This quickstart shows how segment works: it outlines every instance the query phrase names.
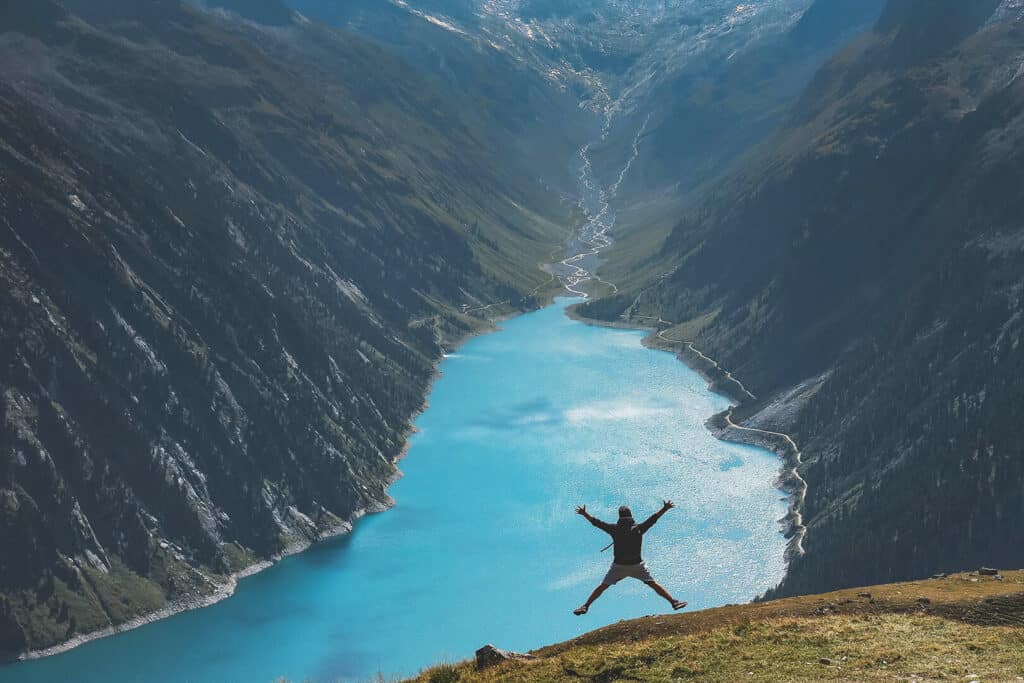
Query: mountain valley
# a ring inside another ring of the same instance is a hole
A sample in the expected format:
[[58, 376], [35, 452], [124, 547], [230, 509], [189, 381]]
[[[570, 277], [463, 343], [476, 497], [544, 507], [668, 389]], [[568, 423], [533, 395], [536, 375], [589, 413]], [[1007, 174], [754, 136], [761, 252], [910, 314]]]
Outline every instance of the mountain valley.
[[1024, 398], [1016, 380], [1024, 373], [1024, 206], [1024, 6], [1017, 0], [557, 0], [33, 0], [0, 8], [0, 659], [63, 646], [227, 596], [238, 577], [351, 528], [359, 517], [391, 506], [388, 490], [443, 357], [469, 337], [566, 294], [584, 297], [569, 312], [594, 324], [651, 329], [647, 345], [678, 354], [736, 405], [707, 422], [717, 437], [775, 449], [787, 462], [778, 482], [789, 498], [787, 575], [761, 598], [786, 598], [982, 566], [1024, 567]]

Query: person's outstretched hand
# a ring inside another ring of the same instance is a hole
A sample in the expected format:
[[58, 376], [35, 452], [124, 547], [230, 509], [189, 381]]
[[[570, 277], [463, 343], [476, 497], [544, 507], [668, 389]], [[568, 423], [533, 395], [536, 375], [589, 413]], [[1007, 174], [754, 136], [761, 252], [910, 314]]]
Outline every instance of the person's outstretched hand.
[[664, 501], [663, 502], [663, 510], [667, 511], [676, 507], [674, 503], [672, 501], [666, 500]]
[[581, 505], [583, 506], [577, 506], [575, 511], [577, 515], [586, 516], [587, 514], [586, 505]]

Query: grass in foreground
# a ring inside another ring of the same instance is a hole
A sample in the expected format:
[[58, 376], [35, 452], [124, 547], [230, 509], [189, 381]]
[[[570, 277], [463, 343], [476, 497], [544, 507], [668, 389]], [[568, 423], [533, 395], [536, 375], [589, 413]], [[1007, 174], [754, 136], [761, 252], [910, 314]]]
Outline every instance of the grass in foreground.
[[707, 610], [690, 614], [651, 617], [612, 625], [571, 641], [535, 651], [535, 659], [508, 663], [478, 673], [471, 662], [428, 670], [414, 680], [418, 683], [513, 681], [527, 683], [564, 681], [602, 683], [617, 681], [797, 682], [838, 681], [973, 681], [995, 683], [1024, 681], [1024, 572], [1011, 572], [1000, 580], [963, 574], [942, 579], [844, 591], [823, 595]]
[[647, 641], [578, 647], [552, 657], [475, 672], [470, 664], [433, 670], [416, 679], [425, 683], [453, 683], [457, 681], [519, 681], [528, 682], [581, 681], [699, 681], [730, 683], [741, 681], [964, 681], [973, 673], [979, 681], [1024, 681], [1024, 630], [1007, 627], [977, 627], [934, 616], [907, 615], [780, 619], [678, 637], [666, 637]]

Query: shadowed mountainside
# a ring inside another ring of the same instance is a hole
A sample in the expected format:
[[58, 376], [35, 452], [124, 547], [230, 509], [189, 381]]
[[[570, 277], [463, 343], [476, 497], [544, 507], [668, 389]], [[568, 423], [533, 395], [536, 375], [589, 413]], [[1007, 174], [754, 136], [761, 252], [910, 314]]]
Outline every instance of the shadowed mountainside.
[[[754, 32], [744, 43], [725, 51], [712, 49], [649, 94], [640, 115], [652, 114], [643, 137], [644, 153], [627, 188], [639, 196], [652, 195], [671, 187], [673, 194], [690, 191], [720, 174], [733, 160], [772, 133], [817, 70], [847, 39], [871, 26], [880, 13], [884, 0], [815, 0], [787, 30]], [[754, 5], [744, 11], [754, 11]]]
[[777, 596], [922, 576], [950, 567], [989, 561], [1014, 566], [1024, 563], [1024, 512], [1020, 377], [1023, 370], [1024, 259], [1019, 186], [1024, 175], [1024, 81], [1020, 80], [1024, 28], [1018, 16], [986, 23], [999, 2], [982, 3], [890, 2], [875, 30], [844, 48], [813, 80], [780, 130], [706, 193], [702, 202], [682, 218], [654, 258], [668, 271], [629, 292], [584, 306], [586, 315], [646, 323], [661, 317], [668, 339], [687, 340], [733, 373], [761, 400], [748, 402], [735, 415], [747, 425], [791, 434], [803, 450], [802, 476], [807, 480], [805, 556], [795, 558]]
[[[346, 528], [358, 514], [383, 507], [410, 419], [420, 407], [437, 361], [449, 343], [486, 325], [463, 311], [505, 300], [504, 311], [536, 306], [551, 278], [537, 267], [565, 237], [568, 214], [516, 154], [516, 131], [465, 107], [460, 98], [420, 78], [401, 60], [353, 35], [276, 15], [271, 26], [203, 12], [170, 0], [39, 1], [4, 4], [0, 12], [0, 379], [0, 650], [7, 655], [47, 646], [175, 604], [192, 604], [224, 589], [228, 574]], [[577, 142], [565, 137], [563, 153], [567, 159]]]
[[664, 69], [653, 59], [650, 84], [637, 88], [608, 140], [593, 150], [598, 165], [617, 165], [616, 159], [636, 148], [638, 154], [613, 206], [618, 220], [614, 237], [620, 245], [602, 275], [627, 289], [643, 285], [675, 265], [673, 257], [649, 259], [672, 230], [680, 214], [710, 188], [743, 156], [777, 130], [819, 68], [847, 41], [870, 28], [881, 12], [884, 0], [818, 0], [800, 3], [738, 4], [719, 26], [696, 23], [698, 49], [682, 56], [681, 65]]
[[[421, 0], [410, 5], [370, 0], [335, 2], [328, 0], [289, 0], [289, 5], [312, 19], [351, 31], [400, 57], [416, 71], [416, 76], [449, 95], [454, 106], [462, 115], [481, 118], [481, 130], [492, 130], [495, 136], [506, 130], [510, 136], [507, 140], [508, 157], [494, 160], [500, 166], [524, 160], [528, 165], [530, 177], [535, 177], [543, 186], [568, 195], [576, 194], [576, 170], [571, 164], [575, 150], [566, 147], [566, 140], [572, 138], [581, 145], [593, 135], [598, 117], [579, 111], [577, 97], [568, 89], [558, 87], [538, 65], [517, 59], [516, 55], [496, 48], [479, 29], [475, 12], [478, 2], [425, 2]], [[429, 20], [423, 13], [432, 9], [443, 10], [442, 19]], [[446, 20], [465, 21], [467, 30], [449, 25]]]

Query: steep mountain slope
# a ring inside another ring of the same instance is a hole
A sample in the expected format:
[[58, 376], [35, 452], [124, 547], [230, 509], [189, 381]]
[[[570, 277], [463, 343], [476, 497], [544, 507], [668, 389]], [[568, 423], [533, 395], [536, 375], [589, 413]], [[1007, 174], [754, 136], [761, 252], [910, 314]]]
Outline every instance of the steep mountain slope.
[[647, 323], [653, 318], [669, 321], [659, 340], [688, 341], [730, 370], [761, 401], [749, 401], [737, 414], [749, 426], [791, 433], [802, 448], [808, 492], [804, 507], [806, 555], [795, 557], [779, 595], [926, 575], [945, 568], [991, 561], [1015, 567], [1024, 562], [1024, 504], [1020, 389], [1024, 254], [1020, 230], [1022, 165], [1024, 26], [1013, 12], [987, 23], [998, 3], [920, 2], [889, 2], [874, 32], [844, 48], [814, 79], [781, 131], [706, 195], [706, 201], [679, 222], [659, 257], [672, 268], [645, 286], [585, 307], [588, 315]]
[[223, 9], [243, 18], [268, 26], [285, 26], [291, 24], [295, 17], [292, 10], [280, 0], [211, 0], [207, 2], [197, 0], [196, 4], [201, 7], [216, 9]]
[[201, 12], [171, 0], [35, 1], [0, 6], [0, 549], [0, 651], [7, 655], [56, 643], [173, 604], [184, 604], [223, 590], [228, 574], [346, 527], [356, 515], [383, 507], [407, 429], [446, 344], [485, 323], [462, 312], [501, 301], [530, 307], [550, 280], [537, 266], [565, 236], [563, 208], [511, 152], [512, 132], [465, 111], [387, 52], [350, 35], [277, 15], [269, 26]]
[[486, 668], [467, 663], [430, 668], [414, 680], [424, 683], [503, 681], [550, 683], [558, 681], [682, 681], [780, 683], [838, 681], [852, 682], [907, 680], [1024, 681], [1024, 572], [1017, 571], [993, 577], [967, 573], [919, 582], [875, 586], [826, 594], [623, 621], [505, 662], [491, 660]]
[[615, 233], [618, 248], [611, 250], [602, 276], [627, 288], [661, 274], [673, 265], [658, 258], [658, 246], [671, 231], [681, 210], [715, 182], [738, 158], [771, 134], [781, 123], [815, 73], [839, 47], [855, 35], [868, 29], [881, 12], [883, 0], [816, 0], [812, 3], [792, 2], [729, 6], [729, 13], [719, 17], [705, 16], [695, 23], [689, 49], [679, 48], [658, 61], [648, 61], [647, 73], [629, 73], [638, 82], [621, 105], [623, 112], [607, 141], [595, 147], [593, 154], [596, 165], [622, 166], [616, 159], [635, 150], [635, 159], [613, 205], [618, 218]]
[[476, 2], [398, 3], [376, 0], [353, 0], [341, 3], [328, 0], [289, 0], [289, 5], [306, 16], [356, 33], [398, 56], [417, 71], [417, 77], [433, 84], [464, 117], [481, 118], [481, 129], [503, 140], [509, 156], [495, 160], [502, 165], [519, 158], [529, 163], [530, 174], [546, 186], [567, 194], [575, 193], [575, 170], [570, 163], [576, 150], [566, 147], [566, 141], [572, 139], [582, 146], [597, 123], [597, 116], [580, 110], [575, 94], [550, 78], [536, 63], [519, 59], [515, 53], [496, 46], [479, 26]]
[[[674, 215], [685, 192], [709, 181], [736, 156], [769, 133], [822, 62], [842, 40], [869, 25], [880, 12], [882, 0], [773, 0], [756, 4], [698, 0], [657, 4], [634, 0], [573, 0], [566, 2], [526, 2], [519, 0], [414, 0], [403, 2], [288, 0], [301, 13], [345, 27], [379, 43], [459, 91], [467, 93], [466, 108], [481, 108], [521, 132], [520, 151], [532, 159], [544, 184], [578, 197], [600, 197], [600, 201], [581, 201], [583, 211], [603, 224], [615, 225], [615, 238], [624, 245], [603, 273], [606, 280], [633, 283], [661, 265], [643, 260], [672, 226], [664, 217]], [[572, 93], [583, 109], [598, 115], [582, 129], [586, 144], [569, 164], [565, 155], [553, 154], [548, 132], [564, 128], [562, 111], [543, 104], [548, 92]], [[554, 118], [544, 116], [543, 111], [557, 112]]]
[[[649, 153], [642, 156], [630, 187], [636, 192], [649, 193], [672, 186], [675, 192], [690, 190], [723, 171], [731, 161], [773, 132], [819, 67], [850, 37], [870, 27], [881, 11], [883, 0], [818, 0], [801, 13], [795, 6], [790, 12], [798, 19], [782, 28], [759, 27], [746, 41], [720, 40], [702, 58], [675, 75], [649, 96], [646, 112], [653, 113], [645, 130], [645, 146]], [[739, 11], [738, 20], [754, 21], [742, 15], [755, 11], [756, 4]]]
[[[488, 94], [482, 74], [502, 75], [502, 85], [477, 103], [485, 107], [494, 102], [514, 113], [525, 109], [524, 85], [539, 77], [578, 96], [582, 105], [610, 119], [621, 118], [621, 131], [612, 130], [608, 154], [626, 154], [636, 127], [629, 119], [659, 109], [656, 119], [687, 116], [676, 107], [710, 105], [704, 92], [694, 93], [694, 86], [716, 82], [733, 68], [732, 58], [763, 47], [777, 47], [778, 40], [801, 16], [812, 0], [778, 0], [742, 5], [724, 0], [689, 0], [673, 3], [653, 3], [634, 0], [573, 0], [556, 2], [512, 0], [415, 0], [399, 2], [288, 0], [293, 7], [307, 15], [343, 25], [412, 57], [411, 61], [466, 85], [466, 75], [475, 95]], [[857, 3], [852, 11], [849, 0], [818, 0], [812, 21], [813, 45], [787, 45], [794, 53], [817, 49], [821, 52], [803, 76], [791, 73], [786, 81], [789, 96], [795, 95], [844, 30], [870, 23], [880, 9], [881, 0]], [[753, 75], [762, 56], [737, 69], [734, 81]], [[645, 179], [660, 187], [675, 181], [653, 174]], [[617, 159], [604, 170], [615, 175], [621, 166]], [[678, 137], [678, 128], [668, 123], [673, 138]], [[782, 72], [785, 58], [773, 58]]]

